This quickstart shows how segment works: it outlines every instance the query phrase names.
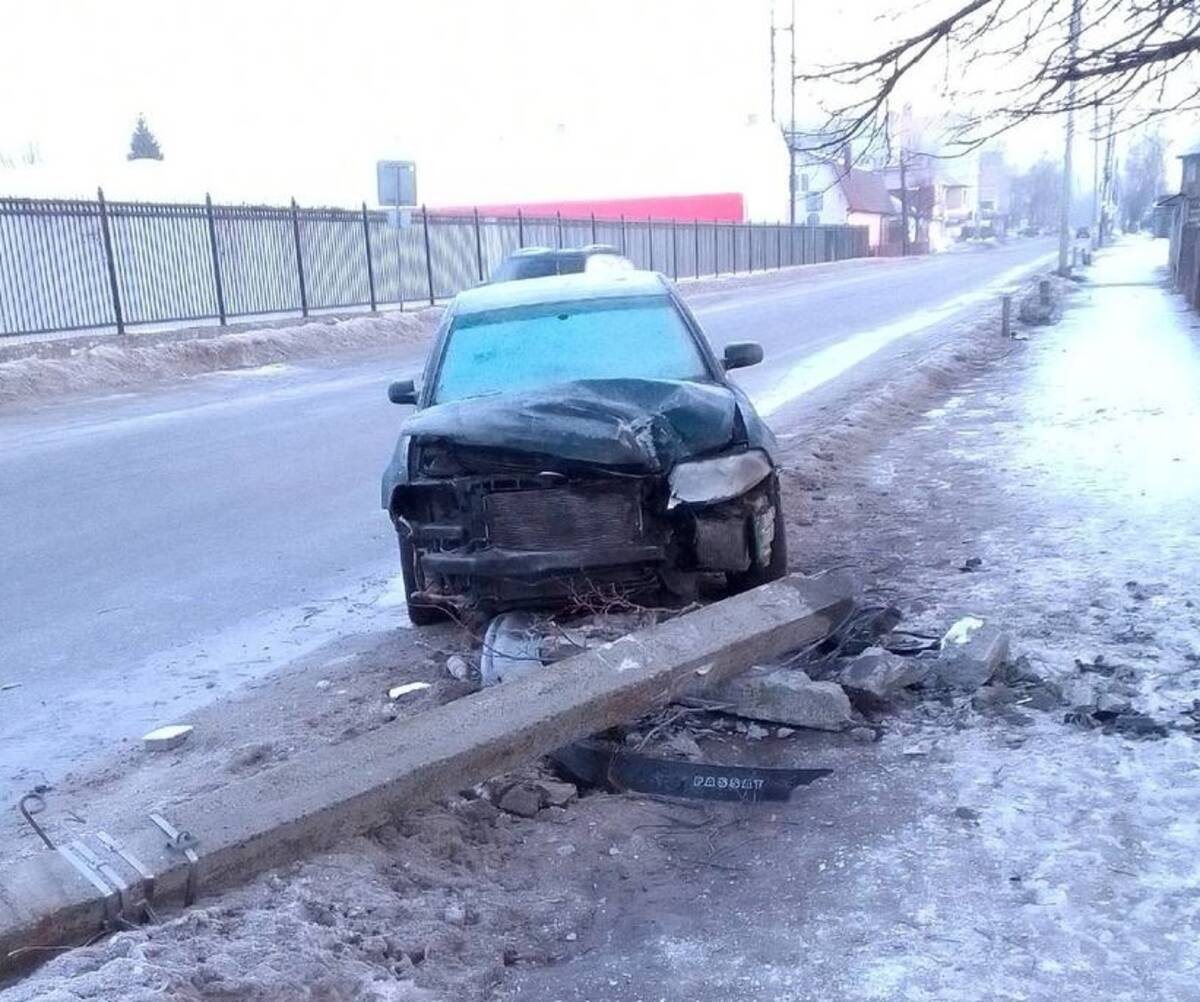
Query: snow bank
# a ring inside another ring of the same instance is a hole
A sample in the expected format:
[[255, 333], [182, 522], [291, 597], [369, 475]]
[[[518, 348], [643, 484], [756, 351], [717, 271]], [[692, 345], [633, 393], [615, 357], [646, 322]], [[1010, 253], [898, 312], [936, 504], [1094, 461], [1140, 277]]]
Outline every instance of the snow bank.
[[100, 338], [80, 346], [45, 343], [41, 352], [0, 362], [0, 406], [43, 397], [122, 389], [215, 371], [244, 369], [309, 357], [365, 349], [397, 342], [419, 342], [431, 336], [442, 311], [433, 308], [415, 312], [401, 312], [341, 319], [308, 320], [300, 324], [229, 332], [190, 331]]

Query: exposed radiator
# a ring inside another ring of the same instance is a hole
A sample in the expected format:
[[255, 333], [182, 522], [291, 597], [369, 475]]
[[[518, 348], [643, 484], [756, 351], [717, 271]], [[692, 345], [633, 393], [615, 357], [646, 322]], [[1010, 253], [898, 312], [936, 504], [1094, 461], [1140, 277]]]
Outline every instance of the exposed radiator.
[[495, 547], [518, 550], [582, 549], [636, 543], [642, 539], [643, 521], [638, 484], [619, 484], [613, 485], [581, 485], [493, 492], [485, 495], [485, 510], [490, 545]]

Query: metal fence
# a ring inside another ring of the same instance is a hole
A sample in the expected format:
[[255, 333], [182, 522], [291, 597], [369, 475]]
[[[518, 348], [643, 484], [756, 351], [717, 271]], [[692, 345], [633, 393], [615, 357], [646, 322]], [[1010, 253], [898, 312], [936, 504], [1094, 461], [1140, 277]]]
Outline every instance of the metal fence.
[[312, 208], [214, 205], [210, 199], [192, 204], [106, 202], [101, 192], [96, 201], [0, 199], [0, 335], [27, 334], [209, 320], [220, 321], [275, 314], [402, 306], [414, 302], [434, 302], [480, 282], [514, 249], [530, 246], [567, 247], [595, 243], [614, 244], [638, 266], [679, 278], [743, 273], [866, 256], [869, 252], [865, 227], [618, 219], [614, 220], [453, 215], [417, 210], [400, 226], [383, 211]]

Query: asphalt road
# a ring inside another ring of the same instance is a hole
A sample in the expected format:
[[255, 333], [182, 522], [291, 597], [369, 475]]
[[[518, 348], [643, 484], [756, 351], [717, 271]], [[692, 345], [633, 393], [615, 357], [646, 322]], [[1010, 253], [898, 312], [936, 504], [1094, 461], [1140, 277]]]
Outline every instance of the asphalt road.
[[[93, 763], [104, 751], [159, 724], [180, 722], [193, 707], [248, 682], [341, 633], [390, 629], [405, 623], [391, 528], [379, 507], [378, 480], [404, 413], [385, 401], [388, 380], [417, 373], [422, 353], [412, 349], [195, 378], [173, 388], [54, 405], [37, 411], [0, 417], [0, 488], [3, 500], [0, 579], [0, 803], [26, 787]], [[1028, 240], [1006, 246], [903, 261], [862, 262], [695, 290], [687, 296], [718, 351], [730, 340], [757, 339], [764, 345], [767, 361], [738, 376], [767, 414], [782, 419], [788, 403], [819, 388], [831, 393], [892, 343], [935, 337], [938, 323], [966, 311], [1054, 249], [1050, 240]]]

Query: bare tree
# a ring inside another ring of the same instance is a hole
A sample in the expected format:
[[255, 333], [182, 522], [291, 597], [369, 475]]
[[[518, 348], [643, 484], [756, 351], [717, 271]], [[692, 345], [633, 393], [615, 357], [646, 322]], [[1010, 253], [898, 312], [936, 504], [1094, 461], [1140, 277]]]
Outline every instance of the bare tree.
[[888, 104], [921, 72], [935, 65], [942, 70], [941, 94], [960, 108], [969, 108], [947, 129], [958, 149], [976, 147], [1021, 122], [1083, 108], [1111, 108], [1139, 121], [1174, 110], [1200, 107], [1200, 84], [1183, 70], [1189, 57], [1200, 49], [1200, 0], [1081, 0], [1081, 30], [1077, 49], [1069, 41], [1072, 0], [933, 0], [895, 11], [896, 23], [907, 24], [898, 40], [878, 52], [797, 75], [824, 92], [821, 101], [829, 118], [820, 144], [885, 140]]
[[1166, 140], [1158, 130], [1144, 132], [1130, 148], [1125, 160], [1122, 182], [1119, 193], [1119, 209], [1122, 228], [1127, 231], [1139, 229], [1155, 200], [1166, 191]]

